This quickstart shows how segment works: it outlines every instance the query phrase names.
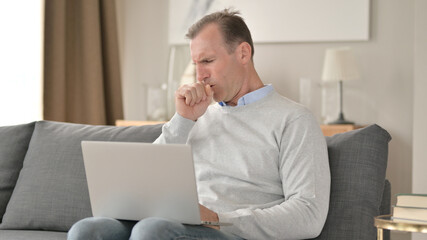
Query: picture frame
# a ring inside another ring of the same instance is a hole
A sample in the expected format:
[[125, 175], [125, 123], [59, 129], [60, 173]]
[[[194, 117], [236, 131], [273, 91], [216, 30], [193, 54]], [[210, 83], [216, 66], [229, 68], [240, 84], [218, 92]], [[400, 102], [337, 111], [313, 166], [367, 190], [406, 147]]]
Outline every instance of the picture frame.
[[241, 15], [245, 20], [252, 34], [255, 43], [305, 42], [344, 41], [365, 41], [369, 40], [369, 30], [370, 0], [251, 0], [169, 0], [169, 45], [187, 44], [189, 40], [185, 39], [185, 35], [189, 27], [198, 20], [205, 15], [225, 8], [229, 8], [240, 11]]

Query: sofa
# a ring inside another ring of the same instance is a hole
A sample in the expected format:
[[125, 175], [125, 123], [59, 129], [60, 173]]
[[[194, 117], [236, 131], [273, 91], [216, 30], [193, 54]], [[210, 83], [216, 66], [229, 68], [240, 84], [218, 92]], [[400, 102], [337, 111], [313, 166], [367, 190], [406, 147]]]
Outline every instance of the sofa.
[[[25, 124], [0, 127], [0, 240], [19, 240], [23, 239], [44, 240], [53, 240], [66, 239], [67, 232], [73, 224], [81, 219], [92, 216], [80, 144], [82, 140], [122, 141], [135, 142], [152, 142], [160, 135], [162, 125], [133, 126], [127, 127], [101, 126], [44, 121]], [[364, 128], [326, 138], [328, 146], [331, 172], [331, 190], [330, 207], [327, 220], [322, 232], [316, 239], [376, 239], [376, 231], [373, 224], [373, 216], [390, 213], [390, 184], [385, 178], [387, 164], [388, 144], [391, 138], [387, 131], [375, 124]], [[386, 233], [385, 240], [390, 237]]]

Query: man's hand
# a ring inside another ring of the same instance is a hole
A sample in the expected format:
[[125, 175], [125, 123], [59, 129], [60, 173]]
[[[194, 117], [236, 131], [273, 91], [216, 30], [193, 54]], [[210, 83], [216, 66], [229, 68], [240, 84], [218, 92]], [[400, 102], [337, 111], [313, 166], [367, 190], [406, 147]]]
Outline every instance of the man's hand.
[[[201, 219], [203, 221], [216, 222], [220, 221], [219, 220], [217, 213], [214, 212], [204, 206], [199, 204]], [[208, 225], [204, 225], [204, 226], [219, 230], [221, 228], [218, 226]]]
[[176, 110], [178, 114], [185, 118], [195, 121], [204, 114], [207, 108], [210, 104], [212, 100], [213, 93], [209, 85], [205, 85], [200, 82], [182, 86], [175, 93], [175, 98]]

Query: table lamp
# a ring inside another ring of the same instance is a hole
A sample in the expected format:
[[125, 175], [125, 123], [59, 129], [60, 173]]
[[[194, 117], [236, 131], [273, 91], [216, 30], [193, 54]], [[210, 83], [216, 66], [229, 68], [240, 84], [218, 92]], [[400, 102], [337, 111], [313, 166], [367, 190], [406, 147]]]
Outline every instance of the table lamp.
[[339, 86], [339, 90], [340, 108], [339, 116], [337, 120], [327, 124], [354, 124], [353, 122], [345, 120], [343, 112], [343, 81], [356, 79], [359, 78], [359, 74], [351, 48], [345, 47], [340, 48], [335, 48], [327, 49], [325, 56], [323, 69], [322, 80], [326, 82], [338, 82]]

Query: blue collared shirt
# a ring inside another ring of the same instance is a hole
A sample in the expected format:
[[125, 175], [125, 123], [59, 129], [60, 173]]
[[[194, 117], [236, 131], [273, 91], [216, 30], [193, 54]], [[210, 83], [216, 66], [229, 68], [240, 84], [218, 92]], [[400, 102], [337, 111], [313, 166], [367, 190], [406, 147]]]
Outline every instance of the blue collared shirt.
[[[248, 104], [253, 103], [265, 97], [272, 91], [273, 91], [273, 86], [270, 84], [268, 84], [263, 87], [252, 92], [246, 94], [240, 98], [239, 99], [237, 105], [238, 106], [243, 106]], [[229, 106], [224, 102], [218, 102], [219, 105], [224, 106]]]

